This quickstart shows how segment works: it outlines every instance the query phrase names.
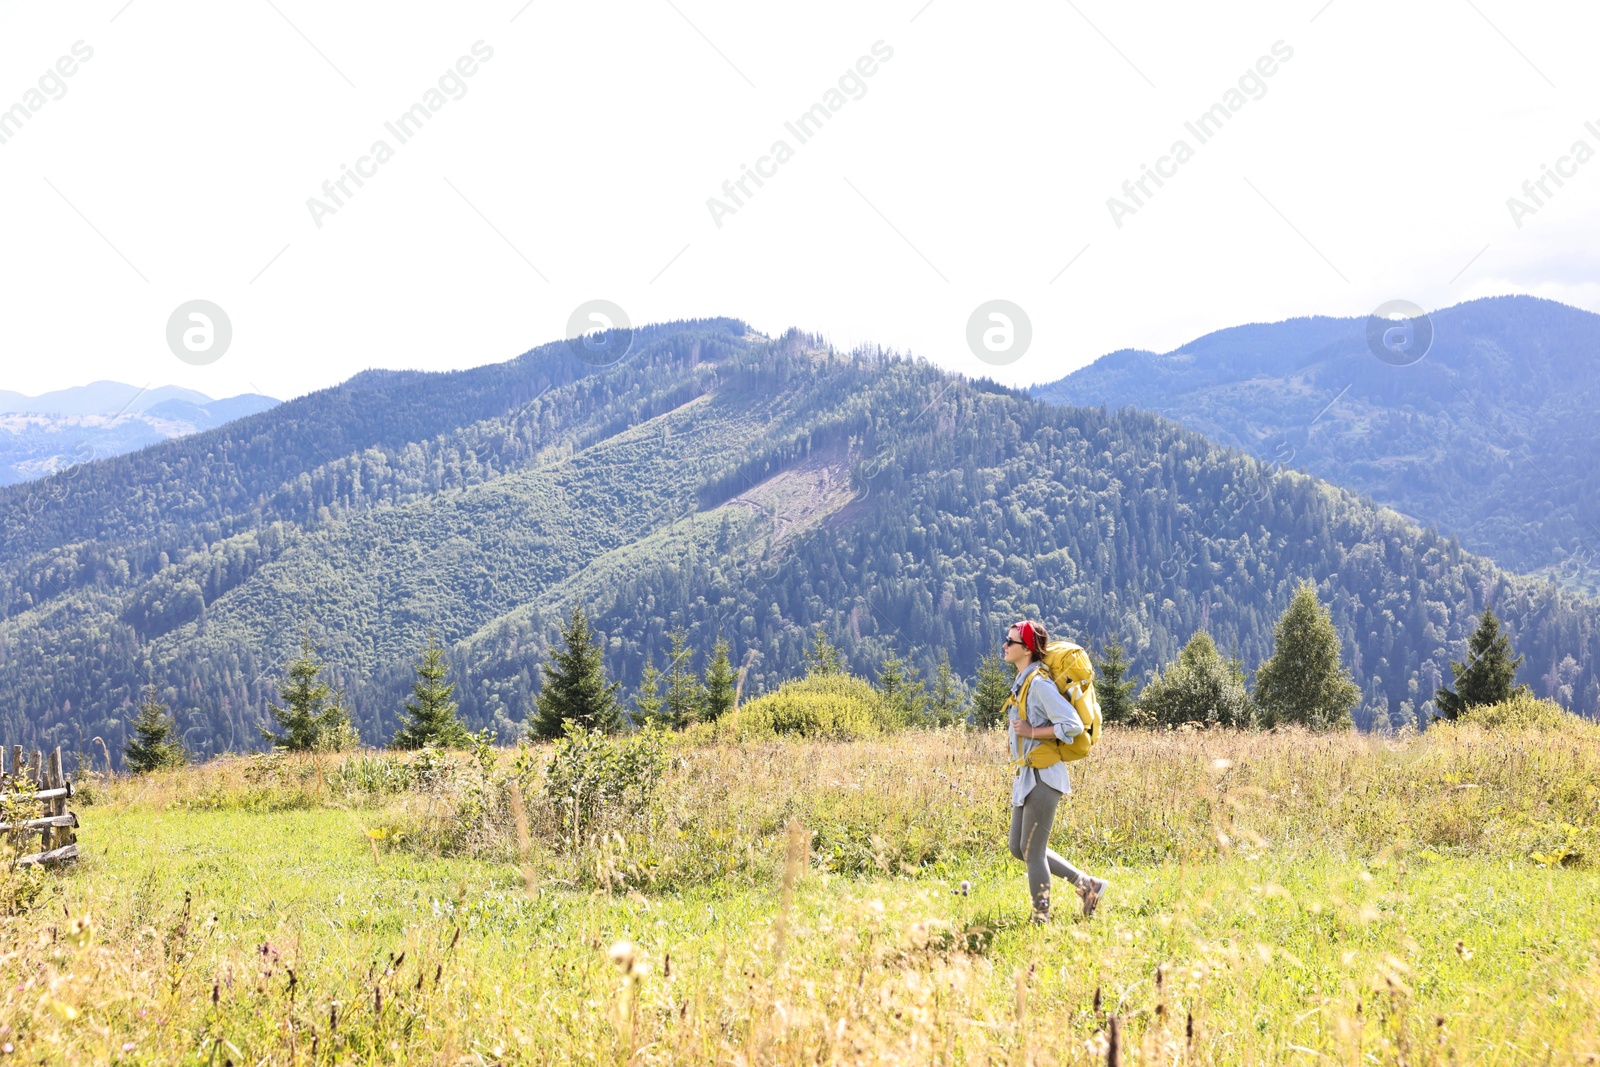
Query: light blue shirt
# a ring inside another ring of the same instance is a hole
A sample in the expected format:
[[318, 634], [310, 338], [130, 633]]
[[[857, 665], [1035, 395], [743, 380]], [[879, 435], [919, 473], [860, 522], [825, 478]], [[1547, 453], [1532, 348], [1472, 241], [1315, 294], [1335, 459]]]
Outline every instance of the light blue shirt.
[[[1011, 690], [1015, 697], [1030, 673], [1038, 672], [1039, 676], [1029, 686], [1026, 711], [1027, 722], [1033, 726], [1053, 725], [1056, 737], [1062, 741], [1069, 742], [1086, 729], [1073, 706], [1044, 672], [1040, 663], [1034, 663], [1018, 673]], [[1070, 782], [1066, 763], [1060, 762], [1039, 771], [1022, 764], [1013, 783], [1012, 806], [1021, 806], [1036, 783], [1042, 782], [1064, 794], [1070, 792]], [[1019, 760], [1039, 744], [1038, 740], [1020, 737], [1008, 727], [1012, 760]]]

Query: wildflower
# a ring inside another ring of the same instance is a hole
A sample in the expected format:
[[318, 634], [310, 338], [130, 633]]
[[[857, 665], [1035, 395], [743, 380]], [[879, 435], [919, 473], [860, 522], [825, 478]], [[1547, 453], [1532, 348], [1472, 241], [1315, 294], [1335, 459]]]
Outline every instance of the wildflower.
[[73, 918], [69, 926], [67, 937], [69, 941], [78, 947], [86, 947], [91, 943], [93, 936], [93, 921], [87, 914]]
[[608, 953], [610, 959], [627, 978], [640, 979], [648, 975], [650, 968], [645, 952], [626, 940], [621, 940], [613, 944]]

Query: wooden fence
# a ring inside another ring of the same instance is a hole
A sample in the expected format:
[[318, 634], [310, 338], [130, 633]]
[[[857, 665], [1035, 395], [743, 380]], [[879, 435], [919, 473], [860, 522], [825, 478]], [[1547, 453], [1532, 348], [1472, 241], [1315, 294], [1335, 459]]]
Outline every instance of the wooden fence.
[[[0, 747], [0, 832], [4, 832], [18, 855], [14, 865], [55, 864], [77, 859], [78, 853], [75, 831], [78, 825], [77, 816], [67, 810], [67, 802], [74, 792], [71, 780], [63, 772], [61, 751], [58, 746], [46, 759], [35, 750], [30, 761], [25, 762], [22, 746], [12, 746], [9, 770], [5, 765], [5, 750]], [[35, 831], [38, 835], [38, 851], [27, 852]], [[42, 808], [41, 816], [33, 818], [26, 817], [35, 804]], [[27, 783], [28, 788], [18, 790], [20, 783]]]

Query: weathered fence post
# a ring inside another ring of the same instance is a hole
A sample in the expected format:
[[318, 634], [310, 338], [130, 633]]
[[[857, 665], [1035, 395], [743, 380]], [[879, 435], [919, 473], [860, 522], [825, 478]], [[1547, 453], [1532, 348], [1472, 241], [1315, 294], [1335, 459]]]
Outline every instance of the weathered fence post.
[[[49, 759], [49, 775], [52, 789], [64, 789], [66, 785], [61, 749], [58, 745], [52, 752]], [[48, 851], [65, 844], [70, 834], [69, 829], [58, 824], [48, 828], [48, 833], [45, 840], [44, 850]], [[49, 814], [59, 819], [67, 814], [66, 796], [62, 795], [50, 802]]]
[[[41, 792], [54, 789], [55, 784], [52, 778], [52, 769], [41, 754], [36, 752], [37, 776], [37, 783]], [[39, 849], [41, 853], [50, 851], [54, 828], [47, 822], [40, 829], [40, 842]], [[42, 803], [41, 818], [48, 819], [54, 815], [54, 801], [45, 799]]]

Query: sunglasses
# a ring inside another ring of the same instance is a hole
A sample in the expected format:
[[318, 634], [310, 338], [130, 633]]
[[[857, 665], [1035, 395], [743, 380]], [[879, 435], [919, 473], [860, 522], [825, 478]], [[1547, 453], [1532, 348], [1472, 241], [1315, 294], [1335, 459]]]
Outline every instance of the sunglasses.
[[1026, 647], [1025, 642], [1007, 637], [1002, 641], [1002, 647], [1013, 645], [1017, 645], [1022, 647]]

